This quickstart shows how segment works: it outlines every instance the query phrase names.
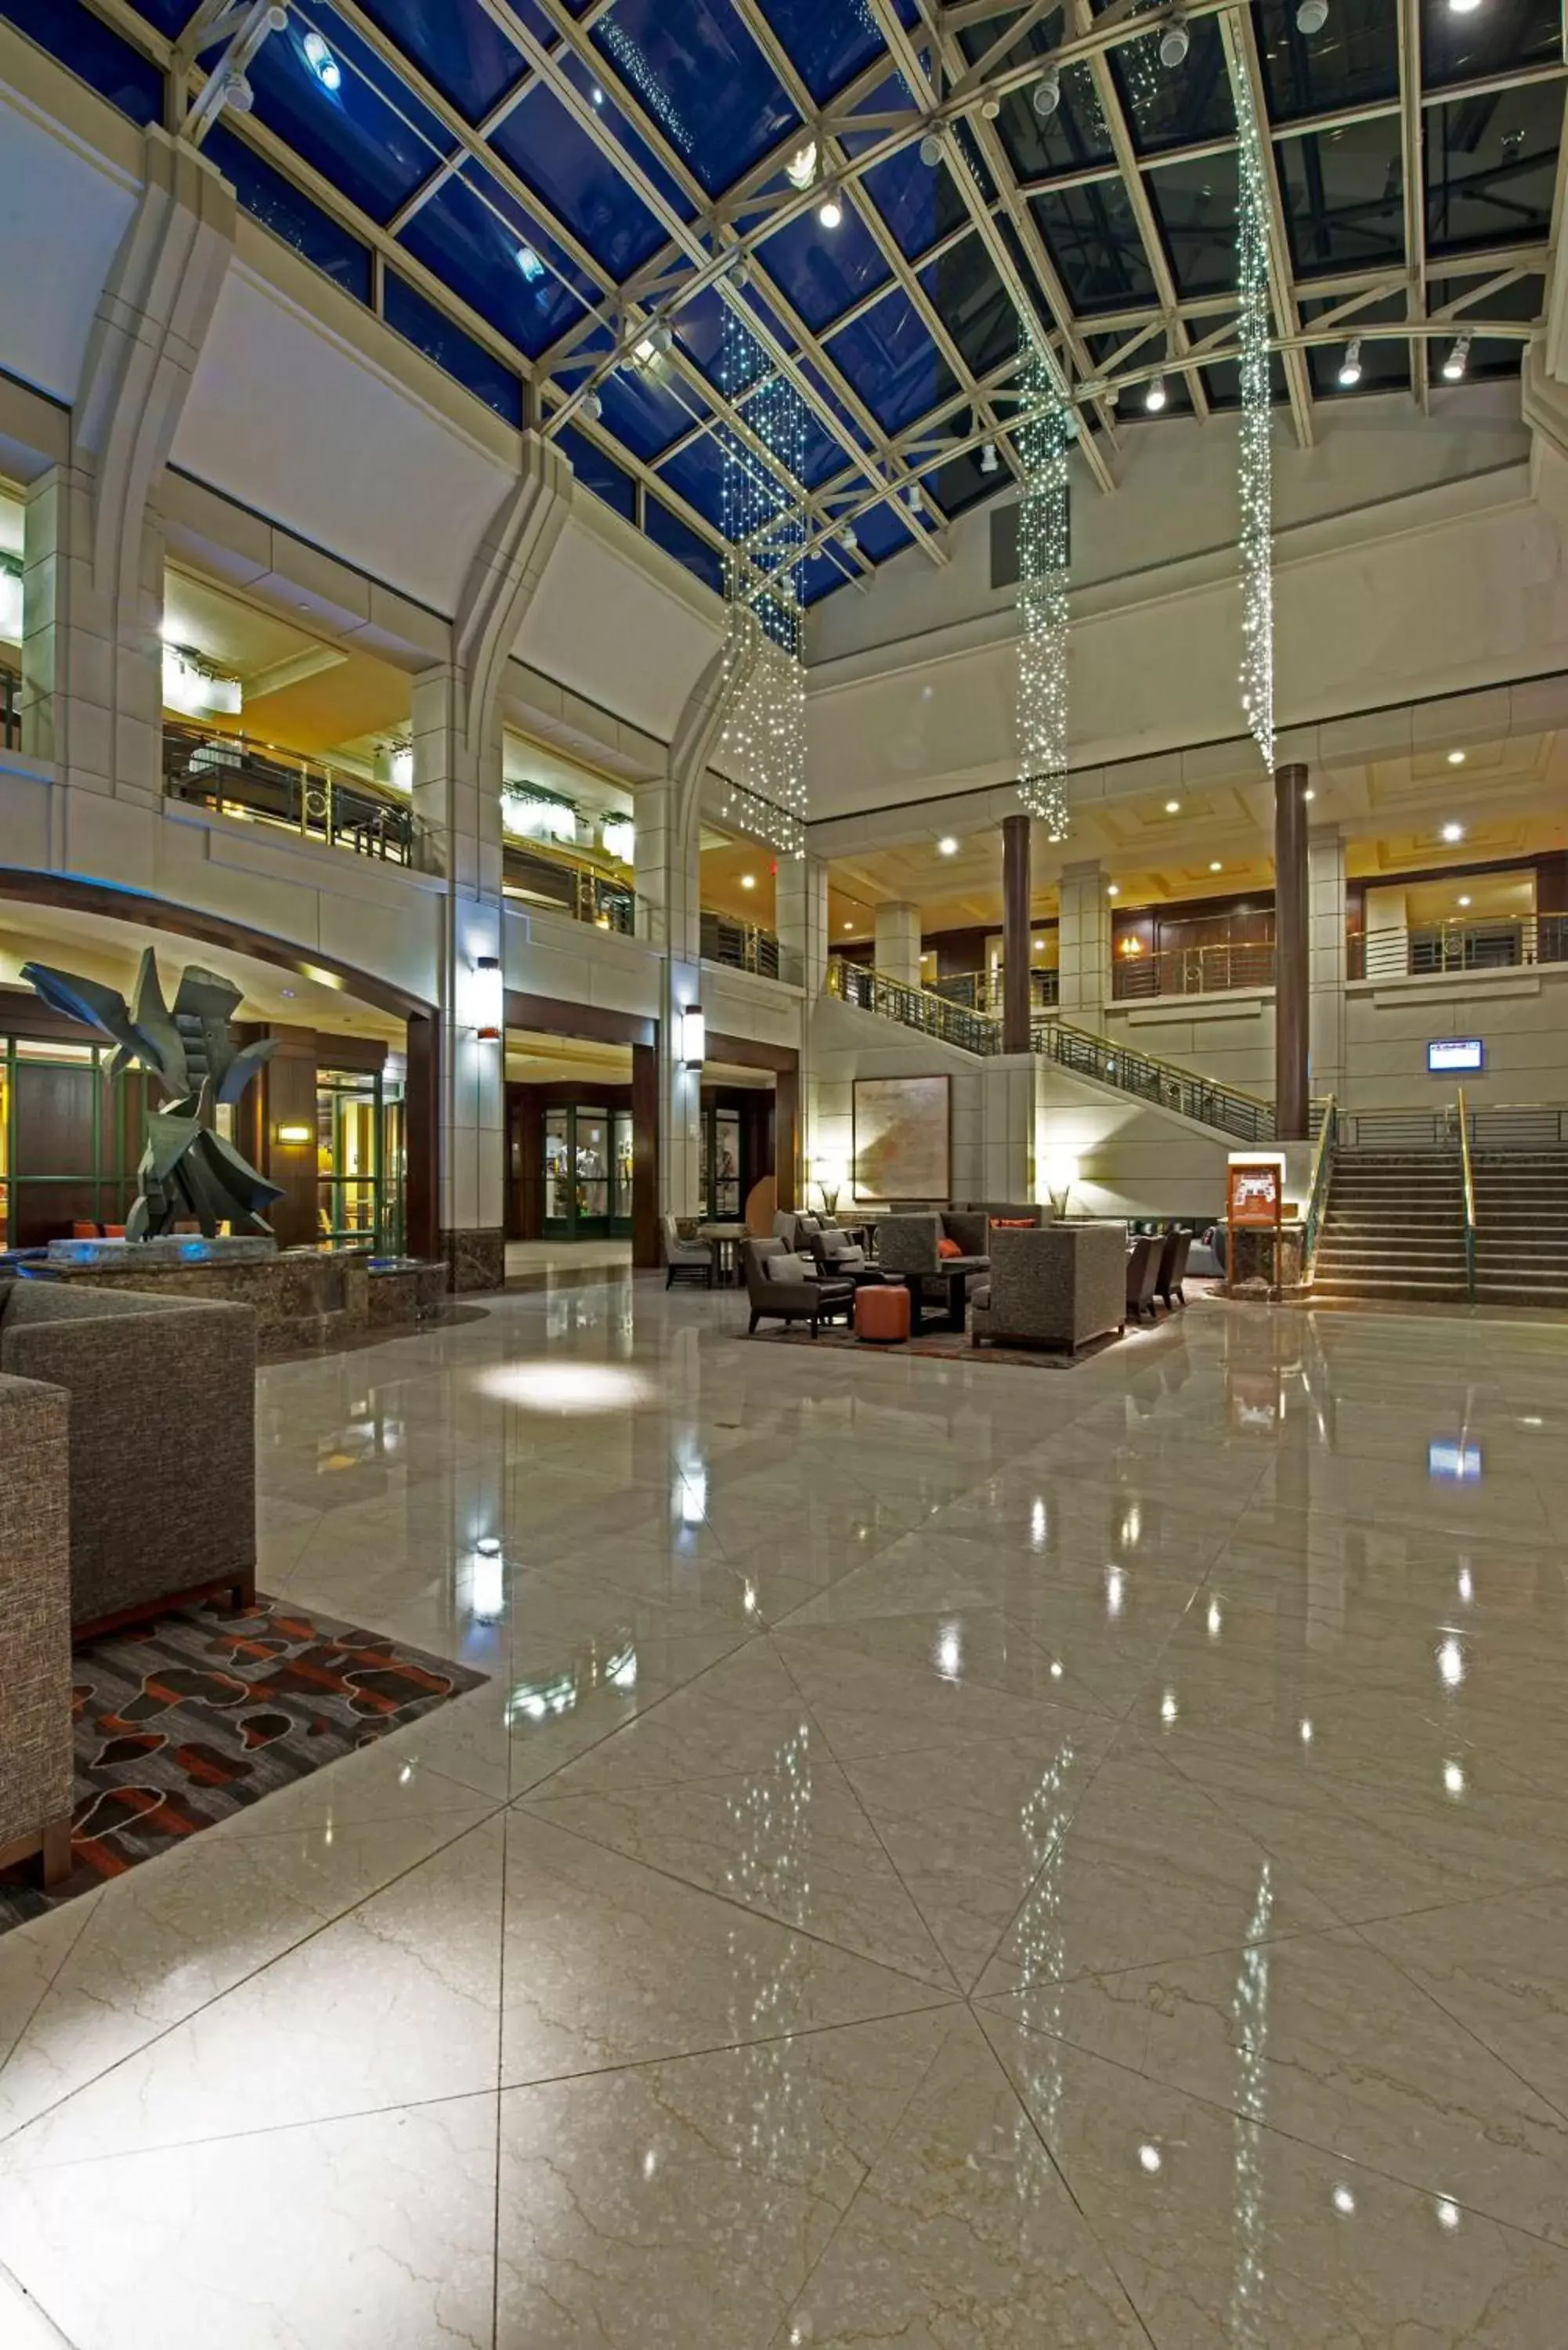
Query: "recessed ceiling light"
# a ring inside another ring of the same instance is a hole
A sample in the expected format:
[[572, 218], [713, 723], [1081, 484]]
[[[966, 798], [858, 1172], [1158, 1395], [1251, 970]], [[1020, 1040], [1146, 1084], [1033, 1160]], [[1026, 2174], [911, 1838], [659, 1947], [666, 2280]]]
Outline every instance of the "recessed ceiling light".
[[755, 877], [750, 874], [745, 874], [740, 877], [740, 885], [742, 889], [750, 890], [755, 888]]
[[1220, 860], [1211, 860], [1208, 869], [1212, 873], [1221, 872], [1222, 865]]
[[1449, 821], [1441, 827], [1441, 839], [1449, 845], [1456, 844], [1464, 838], [1464, 827], [1460, 823]]
[[1107, 896], [1114, 898], [1119, 896], [1119, 886], [1113, 882], [1107, 886]]
[[1171, 798], [1165, 803], [1165, 812], [1168, 815], [1175, 815], [1180, 811], [1181, 803], [1177, 799]]
[[957, 853], [960, 845], [958, 839], [951, 836], [942, 836], [937, 843], [939, 853], [945, 857], [950, 857]]
[[1466, 763], [1467, 754], [1463, 749], [1453, 749], [1448, 754], [1448, 764], [1453, 766], [1461, 766]]
[[1472, 902], [1471, 895], [1462, 893], [1458, 899], [1458, 904], [1462, 909], [1469, 909]]
[[843, 930], [846, 932], [852, 932], [855, 927], [853, 921], [846, 920], [843, 925]]
[[1310, 803], [1315, 799], [1315, 792], [1310, 785], [1303, 793], [1303, 801]]

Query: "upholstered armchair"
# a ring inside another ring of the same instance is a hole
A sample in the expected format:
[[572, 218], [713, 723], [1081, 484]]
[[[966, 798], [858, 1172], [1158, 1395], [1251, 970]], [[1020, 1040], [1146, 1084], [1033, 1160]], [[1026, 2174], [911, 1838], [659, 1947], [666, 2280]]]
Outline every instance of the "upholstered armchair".
[[0, 1290], [0, 1371], [63, 1388], [69, 1398], [69, 1606], [74, 1638], [141, 1620], [223, 1594], [239, 1607], [254, 1602], [255, 1565], [255, 1319], [249, 1307], [27, 1278]]
[[811, 1253], [821, 1276], [829, 1280], [848, 1279], [856, 1284], [881, 1281], [882, 1275], [878, 1270], [869, 1265], [864, 1247], [852, 1242], [837, 1226], [824, 1223], [815, 1232], [807, 1235]]
[[711, 1251], [707, 1243], [681, 1232], [680, 1221], [672, 1212], [660, 1215], [661, 1243], [667, 1269], [667, 1289], [672, 1286], [677, 1279], [698, 1280], [705, 1286], [711, 1287], [713, 1264]]
[[785, 1249], [781, 1240], [747, 1241], [742, 1247], [742, 1269], [750, 1308], [749, 1331], [753, 1334], [763, 1318], [807, 1322], [815, 1338], [820, 1323], [836, 1314], [848, 1314], [853, 1308], [854, 1284], [818, 1278], [815, 1268], [804, 1257]]
[[[878, 1225], [877, 1263], [886, 1279], [900, 1278], [910, 1291], [912, 1314], [918, 1325], [928, 1304], [928, 1286], [941, 1285], [947, 1319], [955, 1327], [962, 1327], [962, 1302], [972, 1282], [984, 1274], [988, 1262], [984, 1253], [988, 1226], [983, 1213], [948, 1211], [887, 1216]], [[945, 1240], [954, 1244], [957, 1254], [943, 1256], [939, 1244]]]
[[73, 1783], [68, 1525], [68, 1398], [58, 1388], [0, 1375], [0, 1868], [37, 1858], [46, 1887], [60, 1882], [69, 1872]]
[[1120, 1225], [1063, 1225], [1031, 1229], [992, 1228], [990, 1280], [972, 1290], [970, 1309], [970, 1333], [972, 1344], [1038, 1345], [1075, 1351], [1098, 1336], [1123, 1328], [1125, 1304], [1126, 1248]]

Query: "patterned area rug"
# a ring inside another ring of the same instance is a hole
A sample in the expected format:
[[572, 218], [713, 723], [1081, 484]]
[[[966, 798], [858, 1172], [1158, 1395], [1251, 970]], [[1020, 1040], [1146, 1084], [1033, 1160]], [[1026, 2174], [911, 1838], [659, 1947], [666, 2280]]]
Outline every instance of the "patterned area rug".
[[75, 1780], [72, 1874], [48, 1896], [25, 1870], [0, 1875], [0, 1934], [128, 1870], [482, 1684], [486, 1676], [265, 1596], [241, 1615], [206, 1607], [91, 1644], [73, 1659]]
[[[1073, 1369], [1121, 1341], [1111, 1332], [1084, 1347], [1076, 1355], [1044, 1348], [1008, 1347], [989, 1344], [974, 1347], [966, 1334], [932, 1327], [905, 1342], [861, 1342], [844, 1326], [820, 1326], [818, 1336], [814, 1340], [806, 1325], [799, 1324], [761, 1329], [751, 1335], [754, 1342], [851, 1350], [869, 1357], [920, 1356], [962, 1364], [1025, 1366], [1037, 1369], [1064, 1371]], [[1127, 1336], [1136, 1336], [1136, 1326], [1129, 1324]]]

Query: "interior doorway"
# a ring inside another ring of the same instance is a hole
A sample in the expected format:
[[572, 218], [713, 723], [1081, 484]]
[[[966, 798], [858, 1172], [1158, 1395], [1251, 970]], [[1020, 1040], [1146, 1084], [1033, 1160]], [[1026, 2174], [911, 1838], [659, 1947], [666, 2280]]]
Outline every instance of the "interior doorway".
[[573, 1241], [632, 1236], [633, 1133], [628, 1076], [625, 1102], [610, 1103], [607, 1097], [590, 1101], [569, 1098], [546, 1104], [543, 1114], [539, 1180], [543, 1193], [543, 1238]]

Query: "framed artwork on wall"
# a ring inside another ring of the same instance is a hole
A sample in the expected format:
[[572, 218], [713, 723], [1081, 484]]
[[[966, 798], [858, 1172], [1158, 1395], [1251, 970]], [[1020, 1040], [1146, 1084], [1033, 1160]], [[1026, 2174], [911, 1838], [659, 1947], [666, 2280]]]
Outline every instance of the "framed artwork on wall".
[[853, 1191], [857, 1201], [946, 1201], [950, 1197], [950, 1078], [940, 1076], [857, 1078], [853, 1084]]

